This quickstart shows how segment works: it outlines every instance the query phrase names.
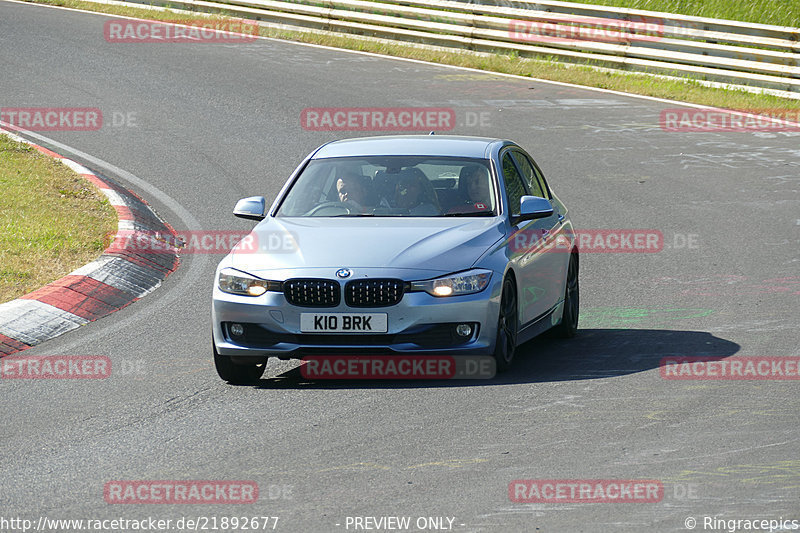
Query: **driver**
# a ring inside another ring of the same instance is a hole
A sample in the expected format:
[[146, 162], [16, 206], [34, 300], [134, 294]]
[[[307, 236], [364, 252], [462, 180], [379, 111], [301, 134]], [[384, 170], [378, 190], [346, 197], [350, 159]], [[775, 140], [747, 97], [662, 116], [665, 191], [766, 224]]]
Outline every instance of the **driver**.
[[364, 177], [351, 172], [347, 172], [342, 174], [337, 180], [336, 186], [338, 194], [339, 200], [343, 203], [359, 212], [365, 212], [368, 201], [368, 192]]

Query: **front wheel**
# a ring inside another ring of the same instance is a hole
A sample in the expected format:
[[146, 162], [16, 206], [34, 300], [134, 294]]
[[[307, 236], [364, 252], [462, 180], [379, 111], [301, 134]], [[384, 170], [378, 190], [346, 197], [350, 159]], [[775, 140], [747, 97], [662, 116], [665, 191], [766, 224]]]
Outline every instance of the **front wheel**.
[[518, 324], [517, 299], [515, 283], [509, 275], [504, 281], [502, 288], [501, 299], [494, 355], [496, 362], [497, 371], [502, 372], [509, 369], [515, 355]]
[[231, 384], [238, 385], [245, 385], [255, 383], [260, 379], [264, 372], [266, 367], [266, 363], [241, 364], [237, 364], [233, 362], [230, 356], [219, 355], [212, 341], [215, 368], [220, 378]]
[[577, 333], [578, 329], [579, 307], [579, 285], [578, 276], [579, 266], [577, 254], [571, 254], [566, 282], [565, 291], [564, 308], [561, 323], [553, 328], [553, 332], [555, 336], [563, 338], [573, 338]]

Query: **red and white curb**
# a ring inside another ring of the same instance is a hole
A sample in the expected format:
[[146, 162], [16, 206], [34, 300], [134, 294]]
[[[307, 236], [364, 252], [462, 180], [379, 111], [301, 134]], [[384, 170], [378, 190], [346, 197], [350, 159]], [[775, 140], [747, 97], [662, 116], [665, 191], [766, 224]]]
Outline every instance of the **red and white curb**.
[[[115, 247], [112, 243], [98, 259], [39, 289], [12, 301], [0, 304], [0, 357], [24, 350], [121, 309], [157, 288], [166, 277], [178, 267], [178, 248], [162, 253], [140, 253]], [[40, 152], [59, 160], [96, 186], [106, 196], [118, 215], [118, 231], [148, 239], [163, 235], [175, 241], [176, 234], [173, 228], [159, 218], [140, 197], [120, 186], [102, 179], [82, 165], [24, 139], [1, 128], [0, 132], [15, 140], [28, 144]]]

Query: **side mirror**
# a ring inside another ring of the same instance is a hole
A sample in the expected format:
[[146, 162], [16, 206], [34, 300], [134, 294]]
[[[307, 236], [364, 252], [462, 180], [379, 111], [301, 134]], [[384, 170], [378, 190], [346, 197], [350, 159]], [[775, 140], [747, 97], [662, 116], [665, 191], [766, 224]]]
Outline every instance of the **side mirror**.
[[242, 218], [260, 221], [266, 217], [266, 199], [262, 196], [255, 196], [242, 199], [238, 201], [233, 211], [234, 216]]
[[554, 213], [554, 209], [550, 201], [544, 198], [526, 195], [520, 199], [520, 213], [516, 220], [517, 222], [527, 220], [549, 217]]

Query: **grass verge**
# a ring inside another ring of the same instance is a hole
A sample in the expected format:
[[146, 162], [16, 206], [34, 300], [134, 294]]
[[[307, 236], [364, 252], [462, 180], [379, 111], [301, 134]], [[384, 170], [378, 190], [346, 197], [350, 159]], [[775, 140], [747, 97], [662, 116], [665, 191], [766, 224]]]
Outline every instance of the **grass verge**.
[[105, 248], [105, 235], [117, 229], [117, 215], [103, 194], [68, 167], [23, 143], [19, 143], [0, 133], [0, 251], [0, 303], [19, 297], [63, 276], [98, 257]]
[[[328, 46], [465, 67], [495, 72], [569, 83], [698, 104], [753, 112], [800, 109], [800, 100], [783, 98], [771, 95], [749, 93], [745, 91], [707, 87], [691, 79], [672, 80], [636, 73], [605, 72], [582, 65], [567, 64], [546, 57], [532, 58], [498, 54], [477, 54], [459, 50], [448, 51], [434, 50], [398, 42], [387, 43], [377, 40], [320, 33], [261, 27], [259, 32], [262, 36], [280, 39]], [[26, 0], [32, 2], [125, 16], [137, 17], [154, 20], [187, 21], [196, 20], [197, 15], [124, 6], [101, 4], [79, 0]], [[211, 19], [225, 19], [220, 16], [215, 16]], [[765, 3], [772, 0], [758, 0]]]
[[601, 5], [672, 13], [774, 25], [797, 27], [800, 23], [800, 2], [793, 0], [749, 0], [745, 2], [738, 0], [589, 0], [564, 0], [569, 2], [586, 3]]

